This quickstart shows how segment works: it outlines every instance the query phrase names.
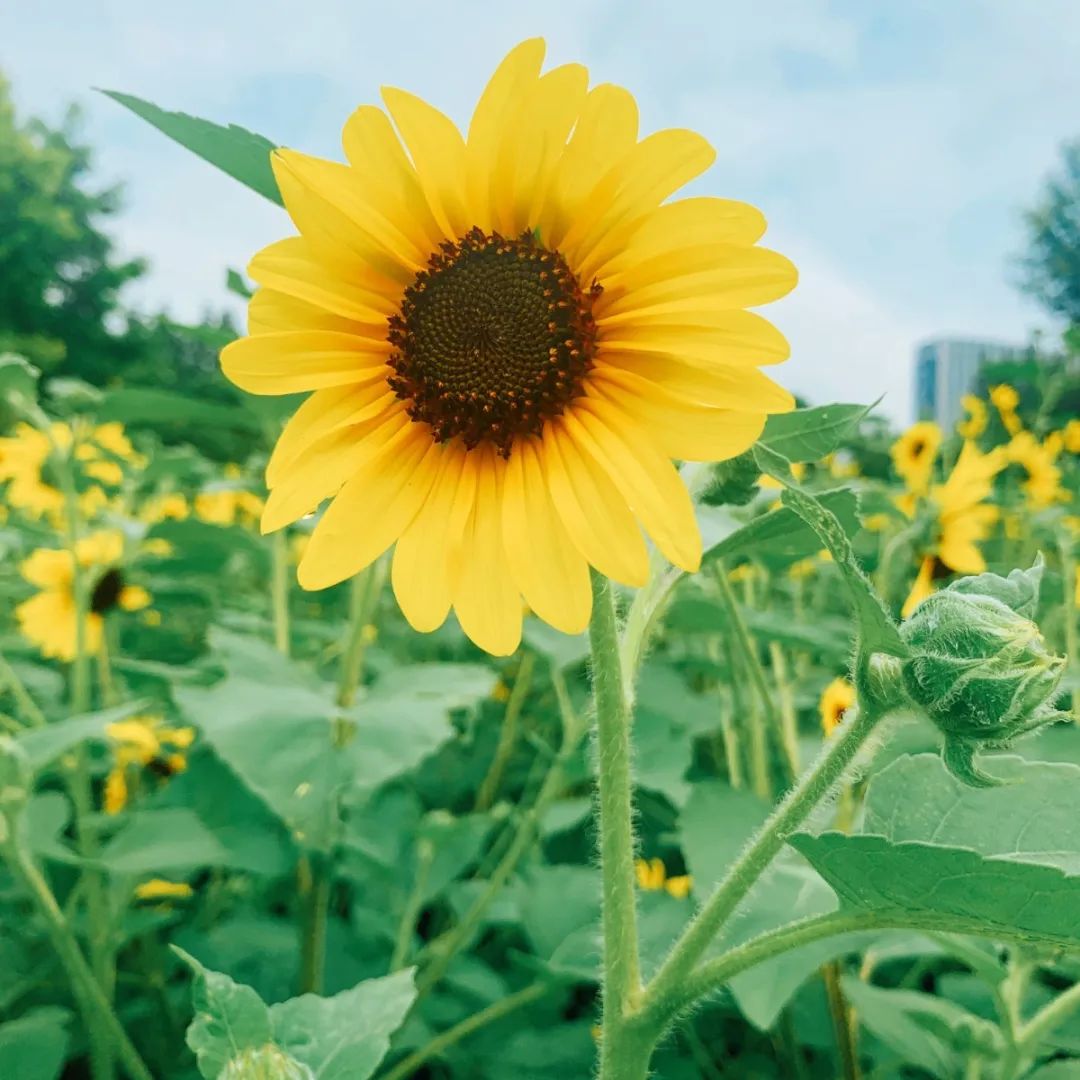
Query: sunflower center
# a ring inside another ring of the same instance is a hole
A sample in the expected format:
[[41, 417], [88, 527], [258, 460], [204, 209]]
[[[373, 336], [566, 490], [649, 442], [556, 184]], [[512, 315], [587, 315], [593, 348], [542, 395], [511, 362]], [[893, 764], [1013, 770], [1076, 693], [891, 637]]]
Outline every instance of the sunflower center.
[[506, 458], [516, 437], [539, 434], [548, 420], [558, 415], [580, 394], [594, 354], [597, 328], [591, 309], [602, 288], [595, 283], [585, 291], [560, 254], [542, 246], [530, 231], [513, 240], [474, 228], [456, 242], [445, 242], [405, 291], [399, 313], [390, 318], [388, 338], [393, 347], [389, 384], [399, 398], [409, 401], [408, 414], [415, 421], [428, 423], [437, 443], [460, 435], [468, 449], [488, 441]]
[[102, 615], [117, 606], [124, 587], [123, 578], [119, 570], [114, 568], [106, 571], [94, 586], [90, 599], [90, 611], [95, 614]]

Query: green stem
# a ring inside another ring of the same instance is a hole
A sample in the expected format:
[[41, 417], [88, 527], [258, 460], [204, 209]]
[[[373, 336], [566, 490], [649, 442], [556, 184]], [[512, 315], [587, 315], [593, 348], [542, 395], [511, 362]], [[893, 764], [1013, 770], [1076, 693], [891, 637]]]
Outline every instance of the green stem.
[[1064, 617], [1067, 669], [1075, 680], [1071, 695], [1071, 704], [1074, 723], [1080, 724], [1080, 682], [1076, 681], [1080, 673], [1080, 641], [1078, 641], [1077, 618], [1078, 614], [1075, 599], [1075, 590], [1077, 586], [1077, 566], [1070, 537], [1063, 532], [1060, 537], [1059, 548], [1061, 557], [1064, 595], [1062, 608]]
[[774, 809], [765, 823], [675, 945], [646, 992], [645, 1010], [669, 1011], [664, 1003], [676, 998], [699, 960], [722, 926], [794, 832], [799, 828], [816, 805], [839, 783], [881, 718], [881, 714], [867, 707], [852, 710], [836, 737], [827, 745], [818, 759]]
[[272, 563], [271, 578], [271, 597], [275, 648], [286, 657], [291, 654], [291, 644], [289, 598], [289, 588], [290, 580], [288, 550], [286, 530], [280, 529], [272, 535], [271, 546]]
[[1080, 981], [1055, 998], [1040, 1010], [1025, 1024], [1021, 1024], [1016, 1032], [1017, 1042], [1024, 1053], [1033, 1054], [1038, 1051], [1039, 1044], [1073, 1013], [1080, 1009]]
[[380, 558], [354, 577], [351, 586], [350, 612], [348, 633], [342, 656], [339, 679], [338, 704], [343, 708], [352, 705], [363, 676], [365, 655], [372, 623], [387, 573], [387, 562]]
[[596, 719], [596, 737], [598, 826], [602, 882], [603, 984], [603, 1012], [600, 1080], [620, 1080], [631, 1076], [633, 1040], [626, 1038], [626, 1017], [636, 1005], [641, 992], [636, 914], [630, 726], [631, 722], [621, 667], [614, 589], [607, 579], [593, 572], [593, 611], [590, 624], [591, 670]]
[[389, 967], [391, 973], [398, 971], [405, 967], [408, 963], [412, 947], [414, 930], [422, 908], [431, 865], [435, 854], [433, 845], [430, 840], [422, 838], [417, 845], [416, 869], [414, 882], [404, 906]]
[[423, 1047], [415, 1051], [381, 1076], [378, 1080], [409, 1080], [425, 1062], [459, 1042], [474, 1032], [544, 997], [554, 987], [551, 983], [537, 982], [481, 1010], [440, 1034]]
[[860, 1073], [855, 1026], [852, 1022], [851, 1010], [844, 995], [840, 979], [840, 967], [835, 961], [824, 965], [822, 971], [830, 1012], [832, 1018], [840, 1065], [840, 1076], [845, 1080], [859, 1080]]
[[497, 747], [489, 769], [478, 791], [474, 809], [478, 811], [485, 811], [491, 807], [498, 793], [503, 775], [515, 748], [520, 715], [530, 687], [535, 661], [535, 654], [525, 652], [521, 658], [507, 704]]
[[304, 918], [304, 924], [301, 942], [300, 993], [322, 993], [325, 970], [326, 941], [329, 901], [332, 879], [330, 858], [320, 852], [311, 857], [305, 857], [306, 865], [302, 864], [307, 873], [306, 889], [302, 891]]
[[787, 659], [783, 649], [779, 643], [774, 641], [769, 645], [771, 668], [776, 686], [780, 708], [779, 712], [781, 740], [790, 776], [794, 779], [801, 771], [800, 753], [798, 736], [797, 715], [793, 690], [789, 675]]
[[21, 848], [16, 847], [6, 852], [11, 869], [33, 898], [38, 909], [45, 921], [51, 943], [62, 963], [89, 1034], [93, 1036], [91, 1044], [92, 1064], [96, 1076], [101, 1064], [99, 1047], [104, 1046], [110, 1074], [112, 1070], [111, 1053], [113, 1047], [124, 1067], [135, 1080], [153, 1080], [152, 1076], [118, 1020], [96, 977], [89, 967], [50, 888], [38, 868]]
[[644, 587], [637, 591], [627, 613], [623, 628], [620, 650], [624, 697], [628, 708], [632, 708], [635, 698], [636, 677], [659, 619], [675, 587], [684, 575], [682, 570], [668, 565], [654, 552], [649, 580]]
[[0, 689], [6, 689], [10, 691], [20, 714], [25, 721], [36, 727], [45, 726], [48, 722], [46, 717], [26, 689], [22, 681], [7, 659], [0, 652]]

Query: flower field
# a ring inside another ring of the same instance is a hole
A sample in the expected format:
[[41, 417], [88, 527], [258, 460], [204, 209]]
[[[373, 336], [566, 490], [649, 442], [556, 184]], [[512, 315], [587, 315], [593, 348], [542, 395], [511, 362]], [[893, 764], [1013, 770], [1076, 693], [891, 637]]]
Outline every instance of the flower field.
[[985, 374], [951, 431], [925, 420], [897, 433], [866, 404], [798, 404], [781, 385], [786, 343], [755, 309], [795, 287], [792, 263], [758, 244], [765, 222], [745, 203], [670, 196], [712, 161], [705, 140], [681, 129], [638, 138], [634, 99], [569, 64], [539, 76], [543, 45], [531, 40], [502, 61], [464, 139], [418, 97], [387, 90], [385, 112], [365, 105], [345, 125], [346, 166], [262, 145], [259, 137], [113, 95], [157, 128], [289, 211], [298, 232], [263, 249], [233, 286], [250, 300], [248, 332], [222, 343], [220, 373], [243, 391], [226, 398], [45, 376], [14, 352], [0, 358], [0, 1079], [471, 1080], [910, 1077], [1059, 1080], [1080, 1076], [1080, 430], [1076, 365], [1021, 365], [1013, 382]]

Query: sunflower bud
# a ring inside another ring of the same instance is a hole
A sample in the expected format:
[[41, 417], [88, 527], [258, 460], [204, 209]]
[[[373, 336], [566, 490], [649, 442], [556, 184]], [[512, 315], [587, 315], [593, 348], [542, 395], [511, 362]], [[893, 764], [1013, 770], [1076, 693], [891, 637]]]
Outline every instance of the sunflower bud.
[[923, 709], [945, 736], [944, 762], [958, 778], [973, 786], [991, 786], [999, 782], [979, 770], [973, 758], [978, 749], [1007, 747], [1016, 737], [1062, 718], [1053, 706], [1066, 660], [1051, 653], [1033, 619], [1043, 566], [1041, 559], [1028, 571], [1013, 571], [1007, 579], [989, 573], [963, 579], [927, 598], [902, 626], [902, 636], [912, 651], [902, 670], [904, 686], [913, 702]]
[[32, 771], [26, 753], [10, 736], [2, 735], [0, 739], [0, 847], [7, 846], [15, 836], [18, 820], [29, 799], [32, 783]]
[[272, 1044], [267, 1044], [261, 1047], [247, 1050], [228, 1062], [220, 1075], [220, 1080], [313, 1080], [313, 1073], [307, 1066], [297, 1061]]

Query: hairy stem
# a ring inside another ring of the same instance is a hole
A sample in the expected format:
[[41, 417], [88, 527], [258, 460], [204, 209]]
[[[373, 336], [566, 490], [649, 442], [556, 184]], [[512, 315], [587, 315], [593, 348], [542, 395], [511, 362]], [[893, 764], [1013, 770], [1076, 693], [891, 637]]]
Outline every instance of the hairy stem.
[[535, 662], [535, 654], [526, 652], [521, 658], [507, 704], [501, 728], [499, 741], [489, 769], [479, 789], [475, 804], [475, 810], [482, 811], [489, 809], [497, 796], [503, 775], [515, 748], [521, 711], [528, 694]]
[[600, 1080], [621, 1080], [632, 1075], [624, 1017], [634, 1008], [641, 992], [635, 892], [630, 717], [621, 667], [614, 591], [610, 581], [595, 572], [593, 576], [594, 603], [590, 629], [591, 665], [596, 726], [596, 739], [598, 827], [603, 895], [602, 920], [603, 946], [603, 1012]]

